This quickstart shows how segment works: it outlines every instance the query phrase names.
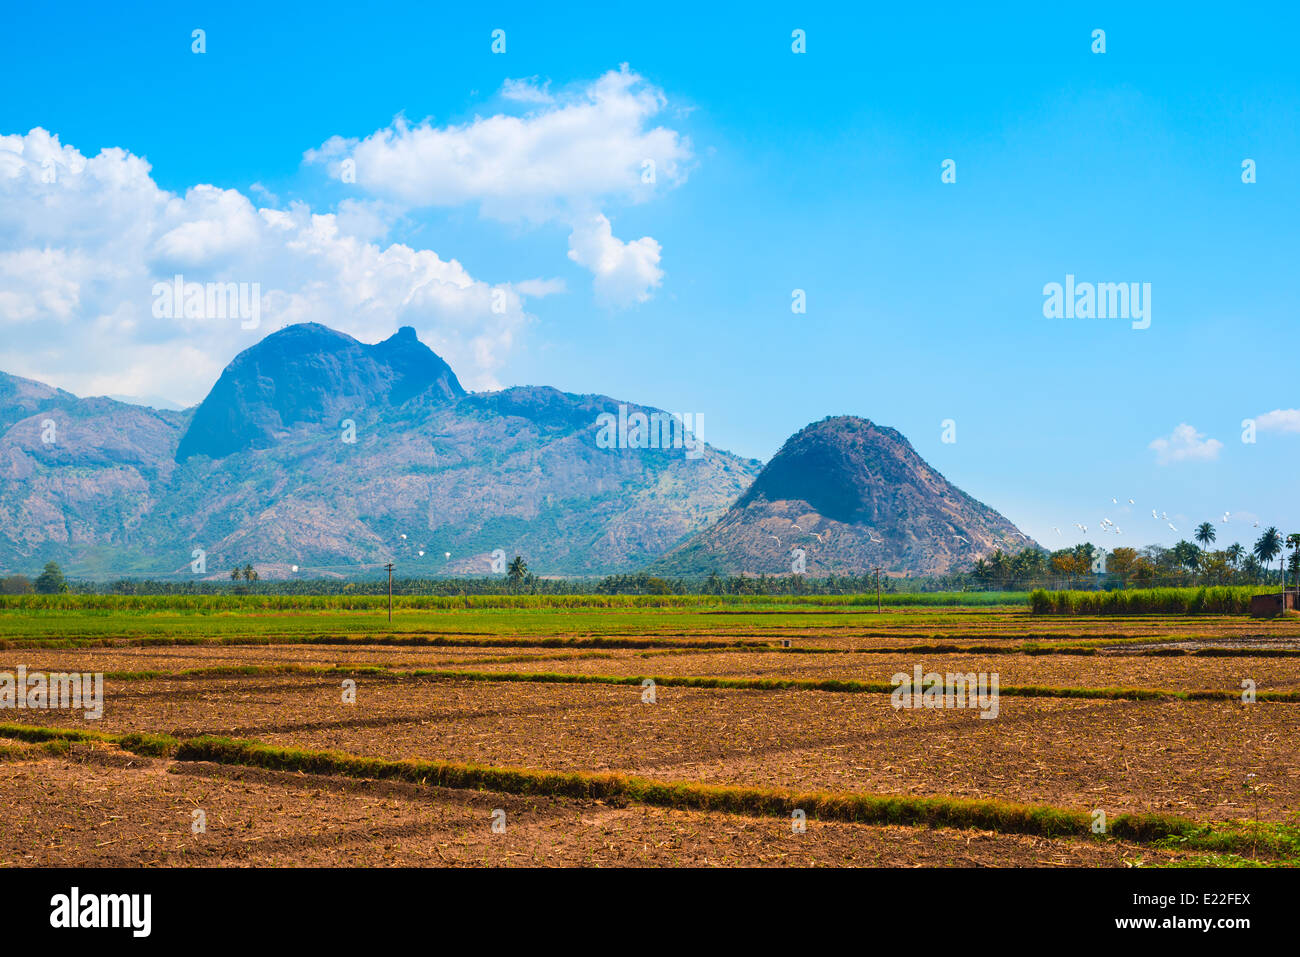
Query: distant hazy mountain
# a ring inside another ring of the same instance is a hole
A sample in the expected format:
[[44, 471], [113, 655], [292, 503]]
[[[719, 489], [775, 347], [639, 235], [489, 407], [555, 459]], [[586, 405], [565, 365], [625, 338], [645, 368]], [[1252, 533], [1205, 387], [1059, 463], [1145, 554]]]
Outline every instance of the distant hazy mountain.
[[968, 566], [978, 556], [998, 547], [1009, 549], [1034, 544], [1003, 516], [960, 490], [921, 459], [901, 433], [856, 417], [834, 417], [809, 425], [789, 439], [743, 495], [716, 522], [652, 566], [662, 573], [789, 574], [800, 557], [808, 575], [864, 573], [878, 565], [892, 573], [940, 574]]
[[[77, 574], [189, 572], [194, 549], [204, 550], [207, 576], [227, 574], [233, 564], [252, 563], [271, 576], [301, 565], [304, 573], [354, 574], [360, 564], [396, 561], [399, 574], [487, 573], [493, 549], [522, 554], [538, 573], [593, 574], [641, 567], [717, 517], [751, 484], [760, 464], [705, 446], [696, 458], [677, 448], [601, 447], [600, 416], [617, 415], [621, 402], [604, 396], [567, 394], [541, 386], [467, 395], [450, 368], [406, 327], [384, 342], [369, 346], [315, 323], [287, 327], [235, 357], [198, 408], [175, 413], [99, 398], [83, 399], [38, 383], [0, 373], [0, 569], [30, 569], [53, 557]], [[658, 411], [626, 402], [630, 413]]]
[[120, 394], [107, 394], [107, 398], [123, 403], [170, 411], [183, 411], [185, 407], [169, 399], [159, 396], [139, 396]]
[[83, 399], [44, 384], [0, 373], [0, 566], [8, 570], [30, 570], [47, 558], [56, 558], [88, 569], [130, 546], [133, 535], [164, 493], [175, 466], [172, 456], [189, 414], [144, 408], [102, 397]]

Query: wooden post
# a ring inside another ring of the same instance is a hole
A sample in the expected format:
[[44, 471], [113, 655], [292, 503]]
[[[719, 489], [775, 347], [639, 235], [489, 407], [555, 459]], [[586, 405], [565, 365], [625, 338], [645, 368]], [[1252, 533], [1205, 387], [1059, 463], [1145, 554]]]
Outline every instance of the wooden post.
[[388, 620], [391, 625], [392, 619], [392, 583], [393, 563], [389, 562], [386, 566], [388, 574]]

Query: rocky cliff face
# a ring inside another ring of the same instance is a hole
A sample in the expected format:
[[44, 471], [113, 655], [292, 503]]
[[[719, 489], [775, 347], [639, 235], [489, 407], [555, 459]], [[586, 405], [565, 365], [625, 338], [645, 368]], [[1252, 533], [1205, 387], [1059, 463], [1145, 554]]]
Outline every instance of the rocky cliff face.
[[402, 327], [394, 336], [375, 345], [366, 345], [346, 335], [311, 322], [287, 327], [238, 355], [225, 370], [205, 400], [199, 406], [176, 454], [181, 462], [197, 454], [217, 458], [244, 450], [271, 448], [288, 438], [297, 426], [317, 427], [333, 418], [340, 421], [402, 404], [419, 395], [430, 405], [445, 405], [466, 394], [449, 366], [418, 339], [412, 327]]

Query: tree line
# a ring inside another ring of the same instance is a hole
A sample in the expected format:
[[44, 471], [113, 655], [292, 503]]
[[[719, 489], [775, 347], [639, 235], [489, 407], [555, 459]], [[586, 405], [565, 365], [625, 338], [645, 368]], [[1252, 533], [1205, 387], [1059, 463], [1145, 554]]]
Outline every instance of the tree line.
[[1143, 548], [1119, 547], [1107, 552], [1088, 542], [1050, 552], [1033, 546], [1011, 554], [998, 549], [990, 556], [977, 559], [971, 569], [971, 576], [983, 586], [1016, 589], [1043, 587], [1077, 587], [1083, 583], [1103, 587], [1221, 585], [1259, 585], [1300, 583], [1300, 532], [1283, 537], [1276, 527], [1267, 528], [1249, 549], [1237, 542], [1222, 549], [1210, 549], [1218, 537], [1214, 524], [1205, 521], [1194, 530], [1193, 541], [1182, 540], [1171, 547], [1150, 545]]
[[[1108, 552], [1088, 542], [1053, 551], [1031, 546], [1014, 553], [998, 550], [975, 561], [969, 570], [941, 576], [903, 577], [881, 575], [879, 589], [888, 594], [985, 590], [1026, 591], [1034, 588], [1127, 587], [1300, 583], [1300, 532], [1283, 537], [1276, 527], [1267, 528], [1249, 550], [1237, 542], [1223, 549], [1209, 549], [1216, 539], [1216, 528], [1206, 521], [1194, 531], [1195, 542], [1182, 540], [1173, 546], [1120, 547]], [[843, 595], [875, 592], [877, 585], [875, 575], [721, 575], [664, 577], [642, 572], [583, 578], [547, 578], [531, 573], [523, 556], [516, 554], [503, 575], [453, 578], [394, 578], [393, 594], [445, 596], [511, 594], [565, 595], [596, 594], [625, 595]], [[122, 579], [110, 582], [67, 581], [57, 562], [48, 562], [34, 581], [20, 574], [0, 579], [0, 594], [76, 592], [91, 594], [138, 595], [252, 593], [264, 594], [385, 595], [388, 585], [385, 578], [261, 580], [251, 564], [235, 567], [229, 581]]]

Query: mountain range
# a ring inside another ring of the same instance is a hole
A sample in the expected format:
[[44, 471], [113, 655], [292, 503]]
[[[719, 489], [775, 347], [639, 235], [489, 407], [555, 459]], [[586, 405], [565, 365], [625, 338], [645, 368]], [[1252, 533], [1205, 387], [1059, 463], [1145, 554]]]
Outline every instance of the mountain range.
[[851, 416], [827, 419], [798, 432], [766, 466], [695, 441], [683, 419], [633, 402], [533, 386], [467, 393], [450, 367], [406, 327], [374, 346], [312, 322], [285, 327], [236, 356], [198, 407], [179, 411], [144, 407], [104, 397], [82, 398], [37, 382], [0, 373], [0, 570], [24, 570], [57, 559], [71, 575], [225, 577], [234, 565], [253, 564], [265, 578], [296, 574], [348, 577], [392, 560], [404, 577], [500, 572], [502, 555], [523, 554], [534, 572], [553, 575], [593, 575], [646, 568], [675, 573], [788, 573], [801, 550], [808, 575], [860, 571], [879, 565], [894, 573], [944, 572], [997, 545], [1029, 542], [1005, 518], [956, 489], [919, 457], [900, 433]]

